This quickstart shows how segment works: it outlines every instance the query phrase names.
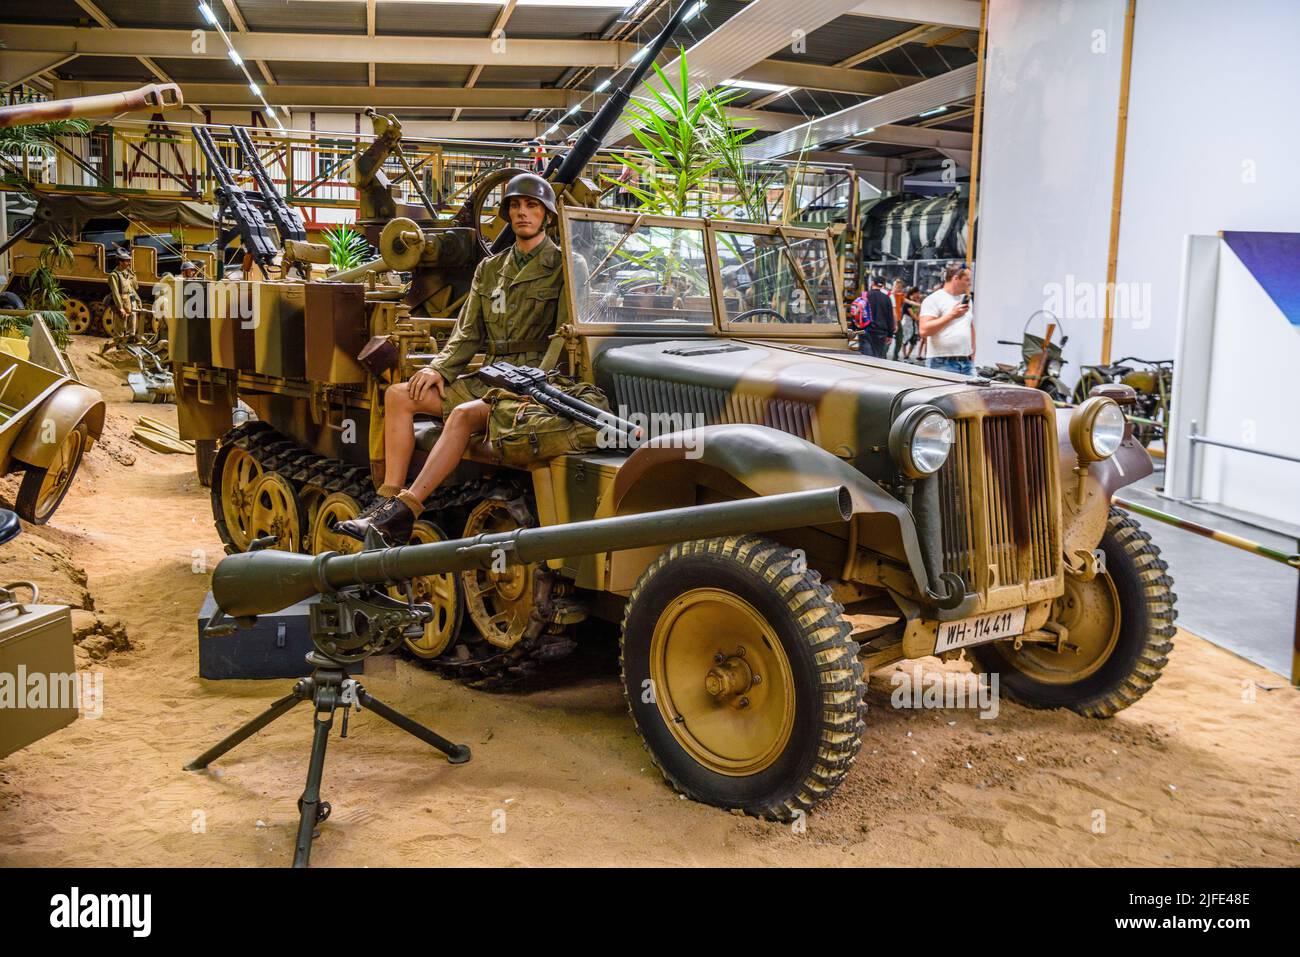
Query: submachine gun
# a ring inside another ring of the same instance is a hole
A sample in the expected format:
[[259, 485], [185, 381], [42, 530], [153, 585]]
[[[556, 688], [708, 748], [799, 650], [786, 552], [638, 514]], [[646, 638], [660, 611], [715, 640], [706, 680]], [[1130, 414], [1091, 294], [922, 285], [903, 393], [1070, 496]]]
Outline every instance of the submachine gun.
[[[218, 609], [204, 635], [228, 634], [236, 625], [250, 626], [256, 619], [320, 594], [320, 600], [311, 606], [310, 633], [315, 648], [306, 656], [314, 671], [263, 713], [188, 764], [185, 770], [200, 770], [303, 701], [312, 701], [314, 734], [306, 787], [299, 801], [300, 821], [292, 865], [307, 867], [316, 826], [330, 815], [330, 805], [319, 798], [326, 746], [335, 711], [342, 708], [344, 736], [350, 707], [365, 707], [442, 752], [454, 765], [470, 760], [470, 748], [449, 741], [371, 696], [345, 669], [348, 664], [395, 647], [407, 635], [419, 635], [434, 609], [410, 600], [409, 582], [415, 578], [477, 568], [491, 568], [680, 542], [732, 534], [763, 532], [845, 522], [853, 513], [850, 491], [839, 486], [550, 526], [481, 534], [471, 538], [384, 548], [373, 530], [364, 550], [350, 554], [327, 552], [315, 556], [269, 548], [274, 538], [259, 539], [251, 550], [225, 557], [214, 570], [211, 589]], [[389, 596], [388, 587], [408, 585], [406, 603]]]
[[551, 383], [547, 373], [538, 368], [514, 365], [506, 362], [499, 362], [479, 368], [476, 376], [488, 386], [500, 388], [519, 396], [532, 399], [551, 411], [601, 432], [612, 432], [620, 439], [619, 448], [630, 442], [634, 443], [642, 437], [642, 428], [592, 404], [583, 401], [567, 394]]

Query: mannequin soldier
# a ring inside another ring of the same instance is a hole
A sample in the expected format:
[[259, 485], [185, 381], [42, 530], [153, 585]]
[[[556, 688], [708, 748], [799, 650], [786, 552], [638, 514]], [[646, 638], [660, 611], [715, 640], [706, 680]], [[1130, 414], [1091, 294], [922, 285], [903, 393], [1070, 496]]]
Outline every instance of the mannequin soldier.
[[[340, 523], [337, 530], [362, 540], [372, 525], [393, 545], [406, 542], [425, 500], [454, 469], [476, 433], [486, 432], [491, 446], [502, 449], [499, 439], [512, 427], [508, 415], [494, 415], [520, 405], [465, 372], [468, 362], [480, 351], [485, 353], [484, 365], [504, 360], [515, 365], [539, 366], [556, 326], [569, 321], [561, 252], [546, 234], [546, 225], [557, 215], [555, 194], [549, 183], [539, 175], [523, 173], [508, 181], [499, 212], [511, 223], [516, 239], [514, 246], [480, 262], [455, 328], [443, 350], [407, 382], [388, 387], [385, 393], [385, 475], [378, 502], [356, 519]], [[414, 448], [413, 417], [420, 412], [443, 417], [444, 428], [414, 483], [403, 489]], [[603, 399], [598, 392], [587, 401]]]
[[129, 249], [118, 247], [115, 252], [116, 268], [109, 275], [109, 287], [112, 301], [110, 306], [117, 315], [117, 326], [126, 337], [134, 337], [136, 332], [136, 309], [144, 307], [138, 291], [138, 282], [132, 268], [132, 256]]

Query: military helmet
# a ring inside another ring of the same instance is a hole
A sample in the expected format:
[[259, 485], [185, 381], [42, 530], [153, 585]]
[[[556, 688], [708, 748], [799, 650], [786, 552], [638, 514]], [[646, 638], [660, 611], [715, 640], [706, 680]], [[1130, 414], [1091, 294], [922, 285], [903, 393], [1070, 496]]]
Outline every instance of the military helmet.
[[198, 271], [199, 267], [192, 261], [186, 260], [180, 263], [180, 270], [183, 272], [189, 270]]
[[509, 180], [499, 208], [499, 213], [502, 218], [508, 220], [508, 212], [509, 200], [513, 197], [527, 197], [539, 201], [553, 215], [558, 215], [556, 205], [556, 196], [551, 184], [541, 176], [533, 173], [522, 173]]
[[132, 261], [132, 252], [127, 248], [121, 247], [117, 247], [114, 254], [117, 261], [119, 262], [128, 262]]

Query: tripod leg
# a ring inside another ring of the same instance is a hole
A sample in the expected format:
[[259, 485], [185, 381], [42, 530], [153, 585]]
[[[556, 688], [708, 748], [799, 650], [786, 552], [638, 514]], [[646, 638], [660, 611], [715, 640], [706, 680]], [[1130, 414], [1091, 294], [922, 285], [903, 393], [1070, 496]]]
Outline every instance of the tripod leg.
[[358, 687], [358, 699], [363, 706], [373, 711], [381, 717], [444, 753], [452, 764], [464, 763], [470, 760], [471, 753], [467, 746], [455, 744], [451, 742], [372, 696], [362, 688]]
[[296, 686], [294, 692], [276, 701], [264, 712], [228, 736], [220, 742], [186, 765], [183, 769], [189, 771], [201, 770], [217, 759], [291, 709], [304, 699]]
[[314, 830], [320, 819], [320, 790], [327, 743], [333, 720], [334, 711], [332, 705], [324, 714], [324, 719], [319, 712], [314, 715], [314, 736], [305, 789], [299, 801], [301, 816], [293, 862], [294, 868], [304, 868], [308, 866]]

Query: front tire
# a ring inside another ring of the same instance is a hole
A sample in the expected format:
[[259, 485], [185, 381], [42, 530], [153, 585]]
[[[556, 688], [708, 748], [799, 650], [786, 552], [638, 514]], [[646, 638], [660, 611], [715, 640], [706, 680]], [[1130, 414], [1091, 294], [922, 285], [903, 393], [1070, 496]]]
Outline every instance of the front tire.
[[842, 608], [795, 551], [759, 536], [744, 535], [682, 543], [668, 548], [642, 575], [629, 597], [623, 625], [621, 660], [626, 699], [645, 747], [672, 787], [694, 800], [763, 817], [787, 821], [828, 797], [844, 779], [862, 743], [865, 680]]
[[1132, 517], [1117, 508], [1111, 508], [1101, 547], [1105, 556], [1105, 570], [1088, 583], [1067, 578], [1067, 593], [1055, 604], [1052, 618], [1069, 626], [1069, 642], [1079, 650], [1058, 653], [1052, 647], [1027, 643], [1017, 652], [1009, 641], [973, 648], [974, 657], [983, 671], [999, 673], [1000, 687], [1012, 700], [1033, 708], [1068, 708], [1088, 717], [1107, 718], [1137, 702], [1160, 676], [1173, 646], [1176, 595], [1158, 548]]

